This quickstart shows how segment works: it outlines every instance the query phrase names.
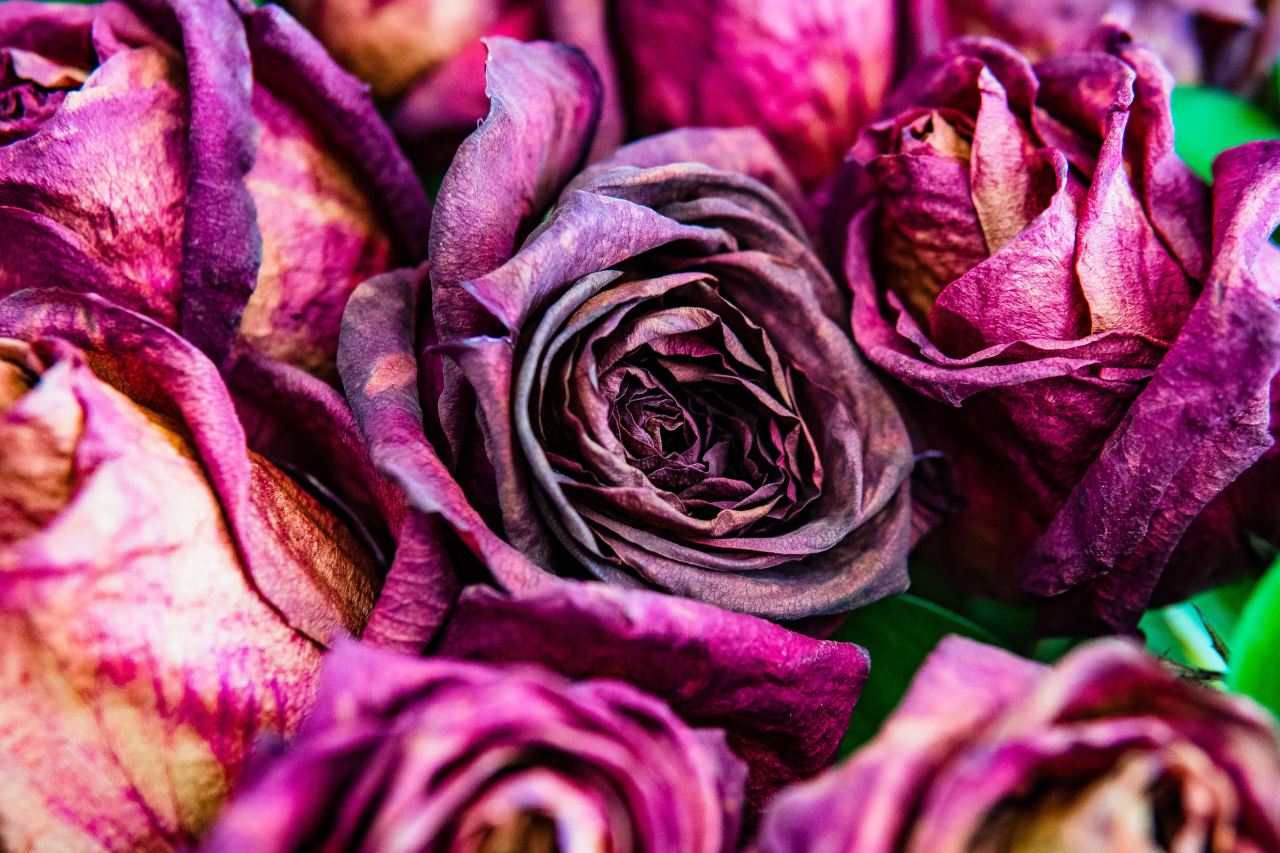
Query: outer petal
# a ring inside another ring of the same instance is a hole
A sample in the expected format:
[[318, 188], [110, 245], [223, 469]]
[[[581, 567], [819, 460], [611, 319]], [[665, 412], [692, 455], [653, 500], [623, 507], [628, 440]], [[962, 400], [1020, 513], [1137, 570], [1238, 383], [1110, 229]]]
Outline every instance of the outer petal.
[[840, 850], [861, 853], [892, 853], [903, 848], [914, 813], [939, 767], [1006, 709], [1027, 698], [1044, 668], [994, 648], [956, 637], [944, 639], [920, 668], [906, 697], [874, 741], [833, 772], [783, 793], [769, 808], [760, 832], [761, 853], [793, 853], [797, 851]]
[[[1050, 669], [966, 640], [948, 637], [926, 661], [903, 702], [877, 737], [844, 766], [777, 799], [765, 817], [760, 843], [764, 851], [951, 851], [1024, 848], [1003, 838], [1001, 822], [1024, 829], [1041, 821], [1055, 821], [1054, 836], [1070, 829], [1056, 794], [1068, 793], [1068, 804], [1083, 806], [1091, 822], [1077, 828], [1100, 845], [1116, 812], [1125, 811], [1124, 768], [1148, 759], [1158, 778], [1182, 783], [1183, 827], [1175, 832], [1193, 838], [1207, 826], [1224, 849], [1261, 850], [1276, 846], [1280, 826], [1280, 743], [1274, 721], [1251, 702], [1185, 682], [1133, 644], [1113, 639], [1084, 646]], [[1119, 849], [1142, 849], [1152, 833], [1149, 823], [1136, 825], [1137, 839]], [[1155, 793], [1147, 786], [1137, 791], [1131, 806], [1151, 808]], [[1174, 840], [1169, 849], [1198, 849], [1209, 844]], [[1075, 802], [1093, 791], [1113, 801]], [[1028, 849], [1048, 849], [1022, 839]]]
[[[69, 93], [58, 112], [47, 120], [37, 135], [0, 147], [0, 222], [8, 246], [0, 274], [0, 294], [35, 286], [53, 286], [98, 292], [171, 326], [178, 323], [182, 295], [183, 223], [189, 152], [185, 140], [185, 95], [179, 59], [125, 7], [115, 3], [71, 8], [7, 2], [0, 14], [0, 31], [6, 45], [28, 45], [92, 68], [97, 60], [89, 48], [91, 30], [134, 49], [120, 49], [96, 68], [79, 91]], [[138, 161], [150, 164], [144, 173], [135, 167]]]
[[261, 353], [304, 368], [331, 382], [342, 310], [350, 293], [360, 281], [391, 268], [421, 261], [425, 256], [431, 209], [421, 185], [385, 123], [379, 117], [364, 86], [333, 63], [314, 38], [278, 8], [246, 5], [243, 10], [254, 70], [253, 112], [259, 132], [256, 161], [246, 183], [254, 198], [263, 239], [263, 253], [256, 286], [241, 323], [240, 337]]
[[[417, 399], [419, 376], [413, 353], [413, 318], [417, 316], [422, 274], [407, 270], [374, 278], [356, 290], [345, 313], [338, 362], [347, 395], [376, 466], [403, 493], [412, 511], [439, 517], [475, 552], [500, 582], [512, 589], [526, 589], [552, 578], [497, 536], [474, 509], [425, 436], [422, 410]], [[457, 581], [438, 543], [419, 538], [406, 541], [405, 536], [435, 536], [435, 526], [418, 519], [402, 529], [397, 559], [387, 582], [386, 606], [395, 609], [401, 626], [399, 645], [424, 645], [434, 635], [458, 590]], [[403, 558], [400, 554], [423, 554], [422, 560]], [[409, 636], [411, 622], [417, 624], [416, 639]]]
[[32, 341], [47, 338], [65, 341], [85, 351], [92, 364], [110, 375], [144, 406], [154, 407], [183, 423], [225, 511], [236, 546], [256, 587], [295, 629], [321, 644], [342, 633], [359, 633], [366, 617], [374, 594], [374, 569], [335, 522], [319, 509], [300, 514], [297, 504], [309, 505], [310, 499], [274, 468], [251, 462], [232, 402], [214, 367], [187, 342], [157, 324], [98, 298], [51, 291], [24, 291], [0, 302], [0, 335]]
[[226, 359], [235, 338], [244, 307], [252, 293], [261, 256], [261, 242], [253, 201], [243, 181], [254, 161], [254, 126], [251, 104], [252, 81], [249, 51], [240, 17], [227, 0], [136, 0], [134, 6], [160, 31], [169, 35], [176, 23], [186, 65], [189, 125], [187, 133], [187, 180], [183, 226], [183, 250], [180, 331], [219, 365]]
[[380, 119], [364, 85], [338, 68], [309, 33], [274, 6], [258, 7], [246, 2], [242, 6], [255, 72], [328, 135], [361, 173], [387, 218], [387, 227], [392, 231], [403, 254], [413, 263], [424, 259], [426, 252], [431, 214], [430, 202], [386, 124]]
[[572, 684], [537, 668], [501, 668], [450, 660], [401, 657], [350, 644], [338, 648], [328, 661], [314, 712], [288, 749], [260, 765], [211, 838], [209, 850], [380, 849], [426, 849], [450, 836], [461, 844], [535, 813], [553, 825], [548, 841], [569, 849], [634, 849], [639, 853], [678, 850], [694, 853], [729, 853], [736, 839], [743, 771], [716, 731], [693, 731], [658, 701], [625, 684], [600, 680]]
[[1205, 289], [1173, 346], [1121, 425], [1029, 556], [1024, 582], [1028, 589], [1050, 595], [1108, 573], [1136, 581], [1137, 597], [1098, 602], [1094, 615], [1110, 625], [1125, 625], [1142, 611], [1156, 578], [1188, 525], [1210, 500], [1262, 455], [1272, 442], [1269, 432], [1269, 384], [1280, 366], [1280, 312], [1255, 279], [1252, 262], [1278, 221], [1273, 202], [1280, 190], [1280, 143], [1255, 143], [1226, 152], [1216, 163], [1213, 261]]
[[[544, 43], [520, 44], [502, 37], [489, 41], [490, 57], [487, 74], [490, 115], [459, 149], [440, 189], [430, 247], [430, 265], [435, 321], [441, 341], [446, 342], [491, 331], [491, 321], [460, 288], [461, 283], [488, 273], [507, 260], [582, 162], [591, 141], [599, 113], [600, 86], [592, 68], [579, 53], [565, 46]], [[509, 164], [504, 169], [493, 169], [496, 162]]]
[[811, 186], [833, 171], [862, 124], [878, 109], [894, 71], [896, 38], [894, 4], [872, 0], [807, 2], [664, 2], [660, 0], [621, 0], [613, 5], [613, 26], [628, 86], [631, 113], [639, 135], [684, 126], [757, 127], [774, 142], [805, 185]]
[[812, 774], [831, 760], [870, 668], [866, 652], [853, 644], [816, 640], [756, 618], [652, 592], [622, 589], [597, 583], [562, 582], [532, 594], [509, 596], [480, 586], [466, 590], [435, 651], [443, 655], [484, 661], [537, 663], [574, 678], [617, 678], [667, 701], [680, 716], [694, 725], [726, 729], [731, 745], [752, 767], [749, 790], [756, 805], [786, 783]]
[[[37, 337], [28, 358], [44, 369], [39, 381], [0, 416], [0, 691], [0, 843], [6, 849], [168, 849], [193, 843], [213, 819], [257, 737], [290, 733], [310, 702], [320, 659], [320, 647], [285, 623], [246, 571], [222, 503], [164, 389], [99, 352], [82, 352], [66, 342], [75, 331], [62, 328], [57, 336]], [[280, 483], [289, 499], [265, 509], [274, 496], [255, 491], [253, 509], [313, 549], [335, 552], [342, 543], [319, 536], [321, 509]], [[126, 334], [129, 320], [119, 308], [94, 314], [93, 334], [126, 344], [142, 343]], [[8, 321], [15, 297], [0, 304], [0, 335], [30, 332]], [[270, 465], [246, 456], [242, 443], [237, 452], [256, 477], [273, 483]], [[282, 539], [277, 551], [289, 572], [303, 573]], [[128, 314], [146, 335], [171, 336], [159, 327]], [[38, 322], [41, 308], [26, 303], [23, 314]], [[158, 348], [137, 347], [140, 357], [155, 356]]]
[[[460, 145], [438, 194], [430, 244], [431, 309], [439, 342], [446, 343], [497, 331], [493, 318], [461, 287], [463, 282], [489, 273], [508, 259], [587, 156], [599, 118], [601, 87], [594, 70], [579, 52], [563, 45], [544, 43], [521, 44], [502, 37], [489, 40], [490, 59], [486, 69], [486, 92], [490, 100], [489, 117]], [[453, 456], [461, 455], [462, 442], [473, 427], [474, 400], [451, 364], [444, 366], [440, 419]], [[509, 167], [495, 171], [494, 162], [508, 163]]]

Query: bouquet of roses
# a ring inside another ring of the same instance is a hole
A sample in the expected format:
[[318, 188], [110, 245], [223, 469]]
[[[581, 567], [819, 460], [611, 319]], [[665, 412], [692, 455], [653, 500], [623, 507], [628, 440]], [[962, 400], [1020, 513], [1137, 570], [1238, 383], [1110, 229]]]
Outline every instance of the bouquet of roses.
[[1249, 0], [786, 0], [104, 0], [82, 3], [0, 0], [0, 851], [449, 851], [453, 853], [1023, 853], [1266, 853], [1280, 848], [1280, 299], [1280, 5]]

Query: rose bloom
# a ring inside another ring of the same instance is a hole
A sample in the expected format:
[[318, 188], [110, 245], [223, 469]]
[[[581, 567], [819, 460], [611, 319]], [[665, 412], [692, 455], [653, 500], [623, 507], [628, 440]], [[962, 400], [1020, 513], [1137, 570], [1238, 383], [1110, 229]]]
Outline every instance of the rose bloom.
[[6, 235], [6, 259], [0, 274], [0, 294], [38, 285], [96, 292], [180, 331], [221, 366], [237, 340], [253, 353], [288, 363], [331, 381], [341, 312], [352, 289], [369, 275], [422, 258], [429, 214], [426, 196], [358, 81], [334, 64], [310, 35], [278, 8], [228, 0], [55, 4], [17, 1], [0, 4], [0, 227]]
[[1010, 0], [911, 0], [908, 10], [916, 56], [926, 56], [938, 50], [950, 38], [963, 35], [992, 36], [1010, 42], [1035, 61], [1085, 46], [1097, 25], [1106, 17], [1129, 28], [1136, 38], [1153, 46], [1181, 83], [1245, 89], [1257, 84], [1272, 68], [1280, 51], [1280, 8], [1274, 0], [1128, 0], [1059, 0], [1051, 3]]
[[723, 731], [690, 728], [659, 700], [619, 681], [595, 680], [574, 683], [537, 668], [492, 666], [440, 658], [420, 659], [345, 643], [327, 658], [316, 706], [293, 741], [275, 756], [259, 761], [213, 831], [205, 851], [401, 850], [476, 851], [628, 850], [637, 853], [733, 853], [738, 830], [745, 767], [726, 747]]
[[705, 0], [691, 3], [666, 0], [288, 0], [284, 4], [319, 37], [339, 62], [365, 80], [389, 106], [394, 126], [415, 153], [451, 151], [487, 112], [480, 36], [553, 39], [583, 48], [599, 72], [605, 86], [604, 110], [596, 142], [596, 153], [608, 154], [623, 138], [687, 126], [758, 127], [774, 143], [799, 178], [808, 186], [832, 172], [858, 129], [878, 108], [892, 77], [896, 53], [896, 11], [892, 0], [823, 0], [795, 3], [784, 0]]
[[[1009, 594], [1016, 587], [1045, 597], [1046, 628], [1066, 632], [1132, 628], [1145, 608], [1189, 594], [1214, 578], [1193, 554], [1232, 523], [1194, 526], [1197, 515], [1270, 447], [1268, 386], [1280, 362], [1280, 323], [1274, 303], [1280, 285], [1277, 249], [1269, 245], [1280, 166], [1280, 148], [1272, 142], [1243, 147], [1220, 157], [1212, 193], [1174, 154], [1169, 95], [1173, 81], [1154, 55], [1115, 28], [1104, 28], [1092, 50], [1031, 63], [1007, 45], [988, 39], [960, 39], [918, 69], [893, 96], [886, 118], [870, 126], [854, 149], [845, 182], [848, 225], [843, 267], [854, 296], [853, 331], [866, 355], [912, 392], [910, 405], [929, 440], [950, 451], [968, 508], [947, 525], [939, 544], [940, 564], [990, 593]], [[1223, 572], [1254, 568], [1244, 560]]]
[[874, 739], [837, 769], [788, 791], [770, 806], [760, 832], [761, 853], [851, 853], [1086, 850], [1101, 853], [1176, 851], [1251, 853], [1280, 849], [1280, 743], [1274, 719], [1250, 700], [1185, 682], [1128, 640], [1099, 640], [1078, 649], [1050, 668], [962, 638], [946, 638], [926, 661], [901, 704]]
[[426, 268], [375, 278], [353, 294], [344, 322], [339, 360], [344, 385], [376, 461], [416, 508], [444, 520], [505, 588], [517, 592], [546, 582], [549, 571], [674, 592], [744, 612], [785, 620], [844, 611], [906, 587], [905, 556], [912, 531], [907, 479], [911, 464], [910, 441], [894, 405], [840, 326], [842, 296], [812, 253], [793, 207], [802, 203], [784, 166], [753, 131], [683, 131], [638, 142], [569, 182], [589, 145], [600, 96], [590, 67], [569, 47], [498, 40], [489, 64], [492, 114], [462, 147], [441, 188]]
[[257, 737], [291, 733], [312, 698], [324, 643], [339, 635], [361, 631], [378, 583], [372, 563], [347, 530], [305, 491], [261, 457], [249, 451], [232, 402], [213, 364], [189, 343], [153, 321], [94, 296], [52, 291], [27, 291], [0, 300], [0, 696], [0, 847], [9, 850], [166, 850], [192, 843], [211, 823]]
[[730, 746], [750, 767], [746, 792], [749, 816], [783, 786], [826, 768], [833, 759], [869, 671], [867, 652], [852, 643], [815, 639], [767, 621], [669, 595], [590, 582], [561, 581], [529, 594], [512, 596], [479, 584], [464, 591], [432, 651], [438, 655], [492, 663], [537, 665], [577, 680], [606, 678], [623, 681], [666, 702], [690, 726], [723, 729]]

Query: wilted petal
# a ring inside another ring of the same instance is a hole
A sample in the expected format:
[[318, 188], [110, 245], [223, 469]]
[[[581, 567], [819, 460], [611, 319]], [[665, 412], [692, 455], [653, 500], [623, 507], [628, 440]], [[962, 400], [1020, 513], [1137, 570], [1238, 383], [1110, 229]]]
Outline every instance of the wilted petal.
[[1051, 669], [954, 636], [943, 641], [926, 661], [901, 704], [875, 738], [841, 767], [784, 794], [770, 806], [760, 833], [764, 851], [959, 851], [1055, 848], [1055, 844], [1111, 851], [1165, 849], [1165, 838], [1188, 848], [1267, 849], [1280, 839], [1276, 794], [1280, 776], [1280, 741], [1273, 721], [1251, 702], [1182, 681], [1140, 649], [1124, 641], [1100, 641], [1076, 650]]
[[362, 629], [376, 587], [374, 568], [350, 534], [323, 506], [266, 460], [248, 451], [235, 411], [214, 366], [191, 345], [155, 322], [94, 296], [31, 290], [0, 300], [0, 619], [0, 676], [7, 699], [0, 711], [0, 842], [7, 848], [164, 849], [192, 844], [211, 823], [257, 737], [289, 733], [310, 703], [323, 639]]
[[682, 849], [697, 853], [727, 853], [735, 848], [744, 769], [725, 747], [722, 732], [691, 729], [659, 701], [625, 684], [609, 681], [571, 683], [537, 668], [502, 668], [445, 659], [414, 659], [347, 644], [330, 656], [315, 708], [296, 740], [276, 756], [266, 756], [211, 836], [209, 850], [257, 849], [287, 851], [318, 844], [323, 849], [406, 847], [415, 850], [450, 837], [455, 845], [481, 849], [500, 842], [516, 849], [632, 849], [640, 853]]
[[244, 433], [227, 392], [212, 365], [180, 337], [137, 315], [95, 297], [47, 291], [26, 291], [0, 302], [0, 335], [28, 340], [54, 338], [83, 350], [91, 363], [109, 374], [145, 405], [155, 405], [185, 428], [227, 516], [231, 532], [255, 585], [297, 630], [322, 643], [344, 632], [359, 633], [374, 594], [373, 568], [346, 531], [324, 512], [297, 513], [294, 504], [315, 502], [272, 466], [255, 462], [246, 454]]
[[483, 661], [536, 663], [573, 678], [610, 678], [623, 680], [666, 701], [684, 719], [693, 724], [724, 729], [734, 750], [748, 760], [752, 772], [748, 791], [757, 805], [785, 783], [807, 776], [827, 764], [841, 738], [870, 666], [865, 651], [851, 644], [816, 640], [762, 620], [659, 594], [595, 584], [560, 583], [533, 594], [509, 596], [481, 587], [467, 588], [435, 651], [442, 655]]

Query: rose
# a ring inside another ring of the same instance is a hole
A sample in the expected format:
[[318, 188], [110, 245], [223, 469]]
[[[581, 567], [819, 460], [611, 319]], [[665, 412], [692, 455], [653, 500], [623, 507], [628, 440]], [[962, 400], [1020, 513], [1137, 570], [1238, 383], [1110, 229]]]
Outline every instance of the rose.
[[1185, 595], [1206, 581], [1194, 559], [1176, 551], [1193, 518], [1268, 448], [1268, 387], [1280, 354], [1274, 298], [1280, 291], [1276, 250], [1265, 243], [1272, 225], [1267, 199], [1280, 178], [1277, 148], [1271, 143], [1237, 149], [1219, 159], [1213, 194], [1173, 155], [1168, 76], [1152, 54], [1115, 29], [1103, 29], [1095, 51], [1064, 55], [1033, 66], [1002, 42], [962, 38], [918, 70], [893, 97], [887, 118], [868, 128], [853, 154], [845, 271], [854, 294], [853, 332], [868, 357], [916, 393], [912, 404], [923, 428], [952, 453], [969, 507], [946, 528], [940, 564], [994, 592], [1008, 594], [1013, 586], [1055, 597], [1045, 604], [1046, 628], [1066, 632], [1131, 628], [1146, 606]]
[[936, 51], [950, 38], [967, 34], [991, 36], [1010, 42], [1035, 61], [1083, 47], [1104, 15], [1129, 27], [1136, 37], [1154, 47], [1180, 82], [1238, 88], [1254, 85], [1270, 70], [1280, 52], [1280, 22], [1275, 18], [1271, 4], [1257, 0], [1228, 0], [1209, 4], [1192, 0], [1139, 0], [1135, 3], [1119, 3], [1112, 0], [1069, 0], [1046, 6], [1003, 0], [980, 0], [966, 3], [955, 0], [913, 0], [909, 13], [917, 55], [925, 56]]
[[309, 34], [275, 7], [221, 0], [139, 1], [87, 5], [5, 2], [0, 12], [0, 226], [6, 235], [6, 259], [0, 274], [0, 295], [33, 286], [54, 286], [98, 293], [180, 331], [221, 366], [237, 338], [252, 351], [331, 379], [340, 318], [348, 293], [367, 276], [421, 258], [430, 211], [424, 193], [359, 84], [334, 64]]
[[757, 127], [774, 143], [802, 182], [810, 186], [833, 171], [857, 130], [876, 110], [891, 80], [896, 52], [895, 4], [886, 0], [796, 3], [711, 0], [695, 3], [654, 0], [596, 0], [576, 4], [557, 0], [471, 0], [461, 3], [438, 0], [291, 0], [286, 3], [348, 69], [367, 80], [390, 107], [393, 125], [417, 154], [450, 151], [486, 112], [481, 35], [552, 39], [581, 47], [600, 72], [605, 86], [604, 111], [595, 151], [609, 153], [626, 135], [643, 135], [684, 126]]
[[760, 831], [761, 853], [837, 850], [859, 853], [882, 851], [1092, 850], [1101, 853], [1167, 850], [1263, 851], [1280, 848], [1280, 744], [1274, 720], [1249, 700], [1185, 682], [1126, 640], [1099, 640], [1074, 651], [1051, 669], [991, 647], [954, 637], [945, 639], [925, 662], [901, 704], [874, 739], [837, 769], [787, 792], [771, 805]]
[[[497, 40], [489, 63], [490, 117], [462, 147], [442, 186], [432, 233], [429, 287], [412, 271], [373, 279], [354, 294], [345, 315], [339, 359], [343, 382], [375, 460], [418, 509], [444, 519], [506, 588], [516, 592], [544, 582], [546, 569], [582, 574], [583, 568], [612, 583], [657, 587], [745, 612], [785, 619], [843, 611], [903, 588], [910, 519], [906, 480], [911, 461], [909, 441], [895, 407], [838, 324], [841, 297], [813, 254], [785, 198], [800, 203], [783, 167], [760, 137], [749, 131], [687, 131], [638, 142], [576, 178], [556, 205], [553, 200], [587, 148], [599, 96], [589, 67], [569, 48]], [[545, 212], [547, 219], [525, 240], [524, 233]]]
[[7, 849], [165, 849], [193, 841], [211, 822], [257, 736], [291, 732], [312, 697], [323, 642], [346, 632], [359, 633], [377, 591], [372, 564], [350, 535], [323, 507], [262, 458], [248, 451], [228, 393], [213, 365], [190, 344], [151, 320], [91, 295], [29, 290], [0, 301], [0, 692], [0, 847]]
[[485, 851], [577, 849], [730, 853], [735, 849], [745, 767], [726, 748], [722, 731], [690, 729], [660, 701], [621, 682], [598, 680], [572, 683], [537, 668], [504, 668], [438, 658], [420, 659], [345, 643], [326, 662], [316, 707], [292, 743], [271, 761], [262, 761], [226, 811], [205, 849], [212, 852], [250, 849], [266, 851], [368, 849]]
[[752, 813], [783, 785], [826, 768], [833, 758], [868, 673], [867, 653], [854, 644], [814, 639], [766, 621], [671, 596], [592, 583], [559, 582], [533, 593], [513, 597], [481, 585], [466, 589], [433, 649], [436, 654], [485, 662], [537, 664], [574, 679], [607, 678], [625, 681], [665, 702], [691, 726], [724, 729], [729, 746], [748, 763], [747, 801]]

